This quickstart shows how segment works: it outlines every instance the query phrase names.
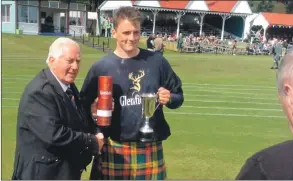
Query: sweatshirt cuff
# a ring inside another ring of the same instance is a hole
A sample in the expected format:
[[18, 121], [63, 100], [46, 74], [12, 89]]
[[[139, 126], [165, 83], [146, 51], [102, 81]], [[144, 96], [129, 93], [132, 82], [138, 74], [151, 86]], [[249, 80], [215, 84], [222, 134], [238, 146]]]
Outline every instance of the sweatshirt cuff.
[[178, 94], [171, 93], [171, 96], [169, 101], [166, 106], [171, 109], [174, 109], [179, 107], [182, 103], [182, 96]]

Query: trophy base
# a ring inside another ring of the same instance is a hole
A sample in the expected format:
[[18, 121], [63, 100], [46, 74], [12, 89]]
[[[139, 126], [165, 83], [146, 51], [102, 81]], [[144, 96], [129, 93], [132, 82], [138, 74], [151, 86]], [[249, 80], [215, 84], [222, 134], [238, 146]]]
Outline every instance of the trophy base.
[[152, 142], [154, 140], [153, 137], [153, 133], [144, 133], [140, 132], [140, 141], [145, 143], [148, 142]]

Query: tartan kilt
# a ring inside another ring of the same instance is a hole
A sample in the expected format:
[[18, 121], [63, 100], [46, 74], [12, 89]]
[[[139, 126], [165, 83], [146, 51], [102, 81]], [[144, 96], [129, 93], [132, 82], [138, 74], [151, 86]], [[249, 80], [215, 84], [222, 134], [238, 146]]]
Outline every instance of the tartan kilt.
[[166, 179], [166, 168], [163, 156], [162, 142], [141, 143], [139, 142], [117, 142], [110, 139], [106, 139], [99, 162], [96, 162], [96, 164], [93, 164], [94, 169], [99, 170], [101, 175], [101, 179], [106, 180], [162, 180]]

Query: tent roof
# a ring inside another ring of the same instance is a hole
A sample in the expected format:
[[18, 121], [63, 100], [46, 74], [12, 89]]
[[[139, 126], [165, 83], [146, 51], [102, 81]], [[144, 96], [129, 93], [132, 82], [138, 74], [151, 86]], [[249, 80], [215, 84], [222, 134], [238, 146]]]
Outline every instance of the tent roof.
[[225, 1], [219, 0], [216, 0], [212, 1], [205, 1], [207, 4], [210, 11], [219, 12], [221, 12], [230, 13], [235, 5], [237, 4], [238, 0]]
[[184, 8], [187, 10], [198, 11], [209, 11], [209, 9], [205, 1], [189, 1], [188, 5]]
[[185, 9], [185, 8], [189, 2], [190, 1], [183, 0], [179, 1], [181, 0], [177, 1], [179, 0], [175, 1], [159, 1], [162, 8], [175, 9]]
[[249, 4], [245, 1], [246, 3], [242, 3], [241, 4], [242, 0], [229, 0], [224, 1], [220, 0], [206, 0], [200, 1], [201, 3], [191, 0], [156, 0], [152, 1], [134, 0], [114, 1], [106, 0], [99, 8], [102, 10], [109, 10], [112, 6], [114, 10], [115, 9], [116, 9], [123, 5], [133, 6], [144, 9], [156, 9], [158, 8], [164, 10], [175, 11], [186, 10], [189, 12], [195, 11], [199, 11], [213, 13], [222, 13], [245, 14], [251, 14], [251, 10], [249, 6], [245, 4]]
[[275, 13], [262, 12], [261, 14], [262, 14], [270, 26], [271, 25], [280, 25], [289, 26], [293, 26], [293, 14], [289, 14]]

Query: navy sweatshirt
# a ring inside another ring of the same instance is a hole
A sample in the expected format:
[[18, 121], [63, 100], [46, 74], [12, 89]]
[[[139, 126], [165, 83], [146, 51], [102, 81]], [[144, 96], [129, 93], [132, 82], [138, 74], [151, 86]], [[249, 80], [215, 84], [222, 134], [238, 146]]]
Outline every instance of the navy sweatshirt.
[[[81, 98], [84, 102], [85, 107], [90, 117], [90, 107], [97, 95], [98, 91], [98, 76], [112, 76], [113, 80], [113, 95], [115, 106], [112, 114], [111, 125], [107, 130], [103, 130], [105, 136], [117, 141], [138, 141], [139, 129], [142, 125], [144, 121], [142, 118], [142, 108], [140, 95], [143, 93], [156, 93], [161, 86], [171, 91], [171, 101], [166, 106], [171, 109], [175, 109], [181, 106], [184, 101], [181, 80], [172, 69], [169, 63], [161, 54], [142, 49], [140, 49], [140, 53], [136, 56], [131, 58], [123, 59], [119, 57], [115, 54], [111, 53], [92, 65], [85, 79], [81, 92]], [[150, 123], [154, 129], [155, 135], [155, 139], [160, 141], [168, 138], [171, 135], [169, 126], [165, 119], [163, 112], [163, 107], [161, 104], [158, 109], [155, 111], [154, 116], [150, 119]]]

